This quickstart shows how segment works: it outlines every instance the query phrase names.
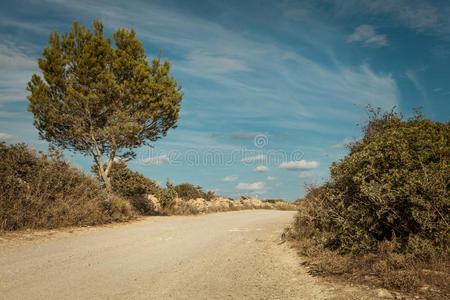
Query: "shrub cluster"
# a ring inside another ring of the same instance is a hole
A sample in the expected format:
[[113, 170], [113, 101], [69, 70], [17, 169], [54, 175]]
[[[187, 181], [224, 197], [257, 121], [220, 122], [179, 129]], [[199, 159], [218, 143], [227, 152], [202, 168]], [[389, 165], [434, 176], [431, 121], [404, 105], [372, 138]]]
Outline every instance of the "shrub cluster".
[[[165, 194], [164, 190], [157, 182], [150, 179], [138, 172], [133, 171], [128, 168], [126, 162], [114, 162], [111, 168], [109, 175], [113, 192], [128, 199], [133, 206], [140, 214], [149, 215], [154, 213], [154, 208], [152, 203], [143, 197], [139, 197], [144, 194], [151, 194], [157, 196], [158, 198]], [[97, 166], [95, 164], [91, 169], [100, 181], [102, 179], [99, 175]]]
[[0, 141], [0, 230], [15, 230], [27, 228], [51, 228], [75, 225], [89, 225], [100, 224], [113, 221], [128, 220], [131, 216], [131, 207], [128, 202], [116, 196], [106, 193], [97, 180], [72, 167], [64, 161], [57, 151], [48, 156], [41, 153], [37, 154], [24, 144], [8, 145]]
[[331, 166], [331, 180], [319, 188], [310, 188], [307, 195], [301, 203], [302, 211], [297, 220], [299, 226], [318, 242], [329, 248], [352, 253], [375, 251], [381, 241], [395, 239], [398, 243], [398, 252], [414, 253], [424, 259], [429, 258], [422, 248], [446, 249], [450, 240], [449, 222], [450, 218], [450, 196], [449, 192], [450, 176], [450, 123], [433, 122], [425, 119], [419, 114], [407, 120], [394, 111], [381, 115], [379, 110], [371, 110], [369, 122], [363, 129], [365, 134], [363, 139], [349, 146], [350, 152], [348, 156]]
[[[369, 108], [369, 121], [363, 128], [364, 138], [349, 145], [349, 154], [341, 160], [331, 165], [331, 179], [320, 187], [307, 186], [307, 196], [295, 202], [300, 207], [291, 234], [300, 241], [305, 255], [320, 256], [325, 263], [316, 263], [316, 268], [326, 272], [331, 260], [348, 259], [347, 269], [365, 269], [367, 273], [378, 274], [382, 279], [385, 286], [406, 289], [414, 288], [425, 275], [420, 275], [423, 267], [437, 270], [435, 274], [444, 274], [439, 278], [446, 278], [446, 273], [441, 272], [441, 266], [448, 265], [450, 233], [449, 221], [450, 217], [450, 168], [449, 164], [450, 152], [450, 123], [435, 122], [425, 119], [417, 111], [414, 117], [407, 119], [393, 110], [385, 113]], [[338, 259], [337, 253], [343, 255]]]
[[212, 191], [204, 192], [202, 187], [200, 186], [195, 186], [191, 184], [187, 183], [183, 183], [174, 187], [175, 190], [180, 198], [184, 200], [196, 199], [197, 198], [202, 198], [208, 201], [212, 200], [212, 199], [217, 196]]

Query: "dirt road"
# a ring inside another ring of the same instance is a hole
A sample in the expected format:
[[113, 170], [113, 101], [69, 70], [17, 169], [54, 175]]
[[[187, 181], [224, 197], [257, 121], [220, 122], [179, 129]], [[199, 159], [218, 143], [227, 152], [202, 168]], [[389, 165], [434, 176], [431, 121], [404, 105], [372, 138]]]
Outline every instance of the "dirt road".
[[299, 260], [294, 251], [285, 244], [278, 245], [280, 233], [290, 222], [295, 212], [260, 210], [213, 214], [201, 216], [151, 217], [135, 222], [126, 224], [42, 233], [40, 237], [25, 235], [0, 239], [0, 299], [200, 299], [321, 299], [330, 298], [347, 299], [360, 298], [359, 289], [348, 287], [337, 287], [310, 276], [304, 268], [299, 265]]

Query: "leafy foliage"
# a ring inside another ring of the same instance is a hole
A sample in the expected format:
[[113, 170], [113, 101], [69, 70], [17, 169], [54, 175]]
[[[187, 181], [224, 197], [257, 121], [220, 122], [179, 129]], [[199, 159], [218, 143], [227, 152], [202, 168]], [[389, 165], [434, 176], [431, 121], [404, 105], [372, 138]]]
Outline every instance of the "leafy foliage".
[[195, 186], [191, 184], [187, 183], [183, 183], [178, 185], [174, 188], [178, 195], [178, 196], [184, 200], [196, 199], [197, 198], [202, 198], [208, 201], [212, 199], [216, 196], [213, 191], [204, 192], [202, 187], [200, 186]]
[[[155, 141], [164, 136], [170, 128], [174, 128], [177, 120], [183, 95], [175, 79], [169, 75], [171, 65], [167, 60], [161, 63], [161, 55], [149, 64], [142, 44], [137, 38], [134, 30], [118, 29], [113, 36], [115, 47], [111, 46], [111, 41], [103, 35], [103, 25], [95, 19], [92, 31], [74, 22], [71, 31], [61, 35], [55, 32], [50, 35], [49, 44], [43, 51], [43, 56], [38, 62], [44, 78], [34, 74], [28, 85], [29, 97], [29, 109], [34, 115], [34, 124], [42, 138], [58, 147], [80, 152], [85, 155], [93, 156], [106, 187], [110, 189], [108, 176], [115, 157], [127, 159], [135, 156], [134, 149]], [[102, 160], [104, 155], [109, 157], [105, 168]]]
[[296, 222], [296, 228], [300, 234], [312, 238], [316, 244], [343, 252], [358, 253], [376, 251], [382, 241], [395, 241], [397, 253], [411, 253], [424, 260], [430, 259], [430, 253], [447, 249], [450, 239], [449, 225], [450, 215], [450, 168], [449, 164], [450, 150], [450, 124], [430, 121], [425, 119], [418, 113], [412, 118], [407, 120], [393, 110], [383, 114], [379, 110], [369, 109], [369, 122], [363, 129], [365, 135], [363, 139], [349, 146], [350, 154], [340, 161], [333, 164], [331, 168], [331, 180], [320, 187], [310, 187], [307, 196], [298, 202], [301, 207]]
[[162, 208], [167, 211], [172, 209], [175, 205], [176, 203], [175, 199], [179, 196], [178, 195], [174, 187], [170, 182], [169, 178], [167, 178], [166, 183], [166, 188], [161, 191], [161, 193], [158, 198], [159, 198]]
[[[114, 192], [125, 197], [132, 197], [137, 195], [146, 194], [158, 195], [162, 188], [158, 184], [158, 183], [148, 178], [142, 174], [138, 172], [133, 171], [127, 167], [126, 162], [113, 162], [110, 173], [111, 183], [112, 188]], [[91, 169], [93, 173], [95, 173], [99, 179], [101, 179], [96, 164]]]
[[[110, 173], [112, 191], [130, 200], [135, 209], [142, 214], [154, 214], [154, 209], [153, 204], [143, 195], [147, 194], [152, 195], [159, 199], [164, 197], [165, 203], [169, 201], [169, 197], [176, 198], [176, 194], [169, 196], [170, 193], [156, 182], [143, 175], [128, 168], [126, 162], [113, 162]], [[94, 165], [91, 169], [97, 176], [99, 178], [98, 168]]]

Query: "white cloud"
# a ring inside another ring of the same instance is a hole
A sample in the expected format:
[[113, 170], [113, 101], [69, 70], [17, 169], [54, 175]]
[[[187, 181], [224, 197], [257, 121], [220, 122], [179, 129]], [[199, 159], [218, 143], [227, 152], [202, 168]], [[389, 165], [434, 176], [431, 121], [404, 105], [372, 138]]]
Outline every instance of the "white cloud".
[[269, 169], [267, 166], [261, 165], [259, 166], [258, 166], [255, 168], [254, 169], [255, 172], [267, 172]]
[[255, 156], [250, 157], [246, 157], [242, 159], [241, 158], [241, 162], [247, 162], [260, 161], [265, 159], [267, 157], [264, 155], [257, 155]]
[[156, 165], [158, 166], [163, 164], [169, 162], [169, 159], [167, 155], [162, 155], [158, 156], [152, 157], [145, 159], [141, 160], [139, 163], [143, 165]]
[[370, 25], [361, 25], [355, 29], [354, 33], [349, 36], [348, 39], [349, 42], [362, 42], [365, 46], [372, 47], [382, 47], [388, 45], [388, 41], [386, 35], [382, 34], [377, 34], [374, 26]]
[[252, 183], [239, 183], [236, 187], [237, 190], [242, 190], [254, 192], [261, 192], [265, 191], [265, 183], [263, 182], [256, 182]]
[[14, 136], [4, 133], [0, 132], [0, 139], [4, 139], [4, 140], [12, 138]]
[[284, 168], [290, 170], [307, 170], [317, 168], [319, 165], [320, 164], [316, 161], [309, 161], [301, 160], [299, 161], [294, 161], [284, 162], [280, 164], [280, 168]]
[[238, 176], [237, 175], [233, 175], [231, 176], [227, 176], [222, 179], [222, 181], [227, 182], [232, 182], [238, 179]]
[[275, 177], [269, 176], [268, 175], [267, 180], [272, 181], [274, 181], [278, 179]]

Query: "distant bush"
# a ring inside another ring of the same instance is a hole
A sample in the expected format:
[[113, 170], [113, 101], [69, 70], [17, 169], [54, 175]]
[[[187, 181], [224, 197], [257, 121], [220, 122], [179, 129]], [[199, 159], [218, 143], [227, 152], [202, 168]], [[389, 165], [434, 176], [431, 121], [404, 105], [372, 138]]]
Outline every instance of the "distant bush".
[[[116, 193], [128, 199], [136, 210], [140, 213], [146, 215], [154, 213], [154, 209], [153, 204], [144, 197], [140, 196], [144, 194], [150, 194], [159, 197], [164, 193], [163, 188], [156, 182], [148, 178], [141, 173], [130, 170], [127, 166], [126, 162], [114, 162], [109, 175], [111, 182], [112, 190]], [[93, 165], [91, 170], [100, 179], [96, 165]]]
[[160, 194], [156, 197], [158, 197], [160, 202], [164, 212], [170, 212], [176, 203], [175, 199], [178, 197], [177, 193], [174, 187], [170, 182], [169, 178], [167, 178], [166, 183], [166, 188], [162, 190]]
[[191, 184], [187, 183], [183, 183], [176, 186], [175, 185], [175, 190], [180, 198], [184, 200], [189, 200], [198, 198], [202, 198], [208, 201], [212, 199], [216, 196], [213, 191], [204, 192], [202, 187], [200, 186], [195, 186]]
[[278, 202], [286, 202], [285, 200], [281, 199], [264, 199], [266, 200], [261, 200], [264, 202], [274, 204]]
[[381, 253], [383, 249], [390, 248], [392, 258], [397, 254], [426, 263], [438, 259], [448, 257], [448, 247], [450, 239], [450, 196], [449, 192], [450, 182], [450, 123], [443, 123], [427, 120], [419, 113], [407, 120], [393, 110], [383, 114], [379, 110], [369, 109], [369, 120], [367, 126], [363, 127], [364, 137], [359, 141], [349, 145], [349, 154], [340, 161], [332, 164], [330, 181], [319, 187], [308, 187], [308, 194], [296, 202], [300, 207], [294, 226], [295, 236], [301, 239], [307, 239], [317, 247], [352, 254]]
[[54, 228], [63, 226], [100, 224], [112, 221], [120, 221], [127, 220], [132, 216], [130, 204], [122, 199], [106, 193], [97, 180], [72, 167], [62, 159], [62, 154], [53, 151], [50, 156], [41, 153], [37, 155], [24, 144], [8, 145], [0, 141], [0, 230], [15, 230], [27, 228]]

